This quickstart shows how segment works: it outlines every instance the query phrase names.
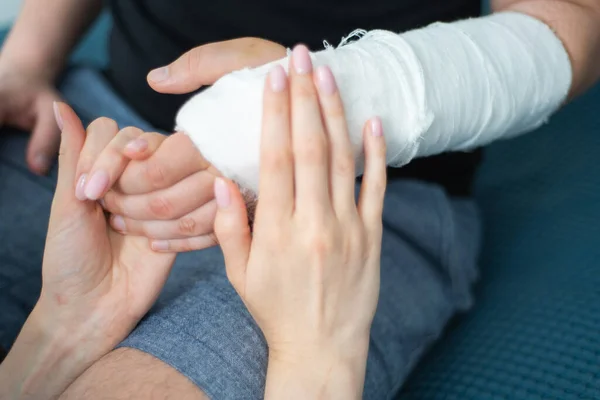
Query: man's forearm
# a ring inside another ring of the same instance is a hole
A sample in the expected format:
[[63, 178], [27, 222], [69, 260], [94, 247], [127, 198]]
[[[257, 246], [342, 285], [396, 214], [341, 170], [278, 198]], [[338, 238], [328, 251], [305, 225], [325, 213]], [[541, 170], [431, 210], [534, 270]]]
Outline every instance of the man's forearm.
[[98, 15], [102, 6], [102, 0], [53, 0], [49, 2], [45, 0], [26, 0], [19, 16], [0, 53], [0, 60], [5, 60], [27, 70], [33, 70], [51, 79], [55, 78], [61, 70], [69, 53], [81, 35]]
[[571, 60], [573, 76], [569, 97], [573, 98], [591, 87], [600, 77], [600, 1], [596, 0], [492, 0], [492, 7], [494, 11], [517, 11], [533, 16], [550, 26], [562, 42]]

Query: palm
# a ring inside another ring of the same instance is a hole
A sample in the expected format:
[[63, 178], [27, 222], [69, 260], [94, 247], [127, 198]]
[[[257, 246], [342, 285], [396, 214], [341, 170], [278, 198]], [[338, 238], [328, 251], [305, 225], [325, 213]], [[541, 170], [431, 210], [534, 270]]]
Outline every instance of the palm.
[[[175, 255], [155, 253], [150, 249], [146, 238], [120, 235], [109, 227], [101, 207], [96, 202], [83, 205], [73, 197], [66, 199], [55, 199], [50, 220], [43, 273], [45, 295], [51, 295], [58, 304], [70, 304], [80, 311], [78, 318], [85, 319], [92, 309], [110, 310], [110, 316], [103, 312], [119, 332], [114, 332], [115, 336], [122, 336], [147, 312], [156, 298], [170, 271]], [[66, 264], [63, 260], [76, 260]]]

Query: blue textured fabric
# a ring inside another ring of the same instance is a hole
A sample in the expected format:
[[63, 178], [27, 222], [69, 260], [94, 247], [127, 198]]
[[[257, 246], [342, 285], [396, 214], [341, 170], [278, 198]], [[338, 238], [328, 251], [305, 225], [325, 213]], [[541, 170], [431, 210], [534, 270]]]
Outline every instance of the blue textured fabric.
[[501, 399], [522, 400], [545, 399], [600, 399], [600, 199], [600, 85], [565, 108], [540, 130], [518, 139], [495, 144], [489, 148], [478, 181], [477, 190], [487, 227], [481, 264], [482, 276], [476, 295], [476, 308], [449, 329], [445, 338], [434, 347], [405, 385], [401, 400], [424, 399]]

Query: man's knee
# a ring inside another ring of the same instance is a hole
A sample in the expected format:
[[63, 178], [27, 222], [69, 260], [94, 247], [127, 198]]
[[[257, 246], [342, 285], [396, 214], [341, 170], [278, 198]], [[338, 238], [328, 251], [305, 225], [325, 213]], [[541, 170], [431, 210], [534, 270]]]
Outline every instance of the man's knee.
[[160, 399], [205, 400], [209, 399], [193, 383], [175, 369], [156, 358], [148, 354], [132, 348], [120, 348], [109, 353], [94, 364], [75, 381], [60, 398], [77, 400], [90, 399]]

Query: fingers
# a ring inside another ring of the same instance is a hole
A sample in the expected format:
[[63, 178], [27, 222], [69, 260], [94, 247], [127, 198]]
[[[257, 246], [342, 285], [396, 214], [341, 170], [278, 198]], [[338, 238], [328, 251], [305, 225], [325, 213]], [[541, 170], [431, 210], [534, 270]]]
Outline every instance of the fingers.
[[201, 250], [217, 245], [217, 240], [213, 233], [200, 236], [182, 239], [166, 240], [151, 240], [150, 246], [154, 251], [164, 253], [177, 253]]
[[73, 110], [67, 105], [63, 103], [55, 103], [54, 105], [56, 120], [62, 128], [59, 156], [59, 167], [57, 187], [55, 198], [59, 197], [63, 200], [74, 197], [74, 188], [76, 176], [76, 171], [80, 153], [84, 143], [84, 129], [79, 119]]
[[36, 120], [27, 151], [27, 162], [30, 168], [34, 173], [41, 174], [46, 174], [56, 158], [59, 149], [61, 138], [61, 132], [57, 125], [51, 96], [44, 96], [38, 100], [35, 106], [36, 110]]
[[343, 104], [333, 75], [329, 67], [323, 66], [316, 69], [315, 76], [323, 118], [329, 141], [330, 165], [330, 189], [333, 207], [339, 215], [357, 212], [354, 198], [355, 176], [355, 165], [354, 154], [347, 128]]
[[258, 205], [257, 214], [265, 213], [276, 218], [282, 215], [291, 215], [294, 207], [293, 159], [291, 143], [289, 94], [287, 77], [283, 67], [277, 65], [270, 72], [266, 83], [263, 104], [263, 111], [261, 145], [260, 174], [260, 185], [259, 190], [261, 200]]
[[[196, 172], [209, 169], [211, 165], [202, 156], [188, 136], [182, 133], [175, 133], [164, 140], [153, 154], [145, 160], [134, 164], [130, 164], [121, 177], [116, 187], [121, 192], [125, 194], [141, 194], [167, 188]], [[212, 192], [212, 181], [210, 187]]]
[[205, 85], [211, 85], [222, 76], [233, 71], [246, 67], [255, 67], [286, 56], [286, 48], [276, 43], [261, 39], [253, 38], [242, 38], [222, 42], [212, 43], [195, 48], [186, 53], [168, 66], [156, 69], [150, 72], [147, 79], [150, 86], [155, 90], [162, 93], [178, 94], [191, 92]]
[[363, 175], [358, 206], [359, 214], [368, 232], [375, 234], [381, 231], [383, 206], [386, 183], [386, 149], [381, 120], [376, 117], [370, 120], [365, 124], [364, 133], [365, 161], [365, 171]]
[[216, 209], [216, 203], [212, 201], [183, 216], [172, 220], [154, 220], [146, 221], [133, 219], [114, 214], [110, 221], [111, 225], [115, 230], [125, 234], [137, 236], [144, 236], [154, 240], [162, 240], [183, 239], [206, 235], [213, 231], [213, 226]]
[[90, 172], [95, 161], [118, 132], [118, 126], [116, 122], [111, 119], [102, 117], [95, 120], [89, 125], [86, 131], [86, 139], [81, 153], [77, 170], [78, 180], [75, 195], [80, 200], [86, 200], [87, 198], [84, 190], [88, 181], [88, 173]]
[[207, 203], [214, 198], [213, 187], [215, 176], [206, 171], [200, 171], [176, 183], [170, 187], [145, 194], [135, 195], [124, 195], [115, 191], [110, 191], [104, 196], [103, 203], [104, 209], [114, 214], [123, 215], [138, 220], [168, 220], [180, 218], [197, 208]]
[[250, 252], [251, 240], [250, 230], [248, 224], [246, 208], [241, 195], [235, 184], [222, 178], [215, 179], [215, 196], [217, 204], [217, 213], [214, 228], [215, 234], [224, 254], [227, 274], [230, 281], [234, 287], [243, 298], [244, 295], [244, 287], [246, 268], [248, 261]]
[[312, 63], [307, 46], [299, 45], [294, 49], [290, 62], [291, 120], [294, 157], [296, 200], [296, 206], [298, 210], [305, 209], [312, 215], [326, 212], [332, 208], [329, 196], [329, 176], [327, 139], [323, 125], [317, 94], [312, 77]]
[[[106, 193], [117, 181], [132, 158], [128, 156], [134, 154], [136, 158], [140, 159], [155, 151], [166, 137], [157, 133], [149, 132], [144, 132], [138, 128], [128, 127], [118, 132], [100, 152], [86, 176], [82, 176], [83, 195], [90, 200], [96, 200], [102, 198]], [[112, 129], [116, 129], [116, 123]]]

